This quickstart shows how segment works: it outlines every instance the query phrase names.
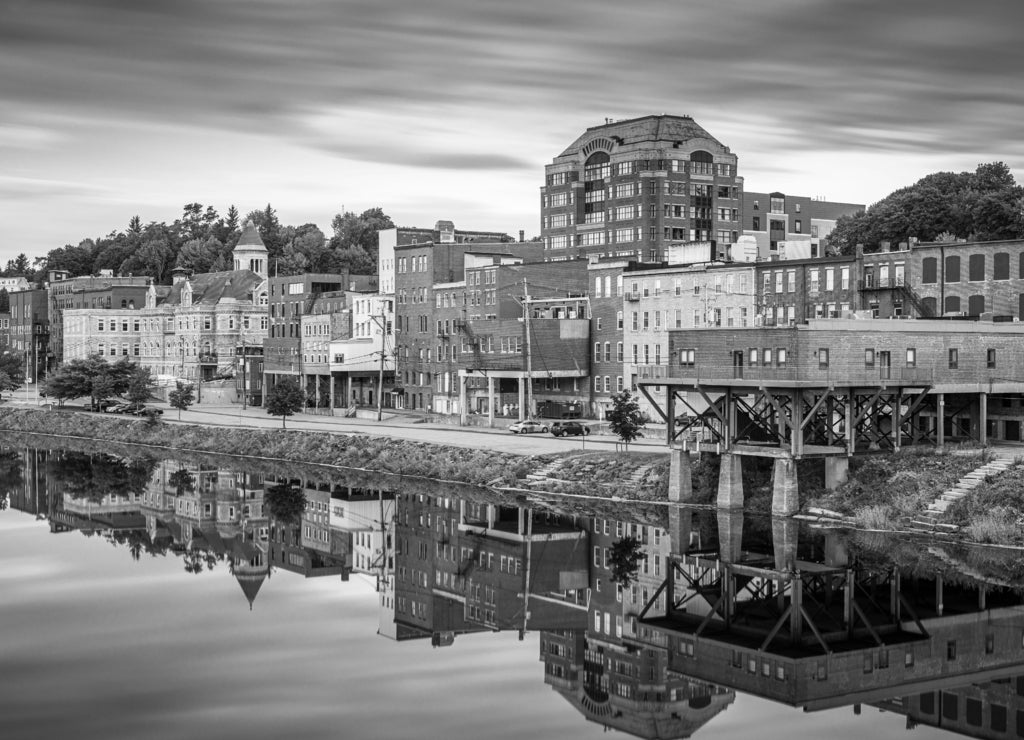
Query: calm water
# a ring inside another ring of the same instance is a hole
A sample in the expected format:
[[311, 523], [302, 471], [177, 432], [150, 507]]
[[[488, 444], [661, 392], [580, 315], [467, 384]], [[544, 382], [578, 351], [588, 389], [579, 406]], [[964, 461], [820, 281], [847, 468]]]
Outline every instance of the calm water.
[[[604, 502], [594, 508], [415, 483], [327, 476], [317, 469], [268, 470], [256, 462], [231, 468], [214, 460], [162, 461], [83, 451], [10, 445], [0, 449], [0, 589], [2, 738], [104, 737], [113, 738], [588, 738], [614, 731], [625, 737], [908, 737], [972, 736], [1018, 737], [1024, 734], [1024, 630], [1018, 558], [1003, 554], [800, 529], [794, 523]], [[610, 581], [616, 544], [632, 536], [642, 561], [629, 586], [619, 589]], [[272, 504], [290, 493], [304, 493], [306, 508], [291, 522]]]

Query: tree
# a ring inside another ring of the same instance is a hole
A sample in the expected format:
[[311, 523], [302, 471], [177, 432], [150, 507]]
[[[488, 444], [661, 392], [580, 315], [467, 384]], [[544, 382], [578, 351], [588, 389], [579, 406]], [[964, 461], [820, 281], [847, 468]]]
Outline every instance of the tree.
[[155, 387], [155, 383], [149, 368], [141, 366], [134, 366], [129, 377], [126, 395], [128, 402], [135, 404], [143, 404], [153, 398]]
[[0, 354], [0, 392], [17, 389], [23, 385], [25, 377], [22, 359], [17, 353], [10, 351], [5, 351]]
[[48, 376], [44, 382], [44, 387], [48, 397], [56, 398], [60, 406], [66, 400], [88, 396], [94, 409], [100, 401], [124, 394], [128, 391], [132, 376], [137, 367], [126, 356], [113, 363], [108, 363], [99, 353], [83, 358], [72, 360], [63, 364]]
[[627, 588], [636, 577], [639, 571], [640, 563], [646, 558], [641, 550], [641, 543], [636, 537], [626, 536], [612, 544], [609, 554], [609, 558], [611, 573], [610, 579], [612, 583], [616, 583], [622, 588]]
[[977, 241], [1024, 238], [1024, 189], [1017, 185], [1007, 165], [1001, 162], [978, 165], [974, 172], [938, 172], [926, 176], [913, 185], [895, 191], [867, 209], [851, 216], [840, 216], [825, 243], [832, 254], [853, 254], [857, 244], [863, 244], [866, 252], [877, 251], [884, 240], [895, 244], [915, 237], [923, 241], [962, 239]]
[[184, 383], [180, 380], [176, 382], [176, 388], [168, 393], [168, 401], [170, 406], [178, 410], [178, 419], [180, 420], [182, 411], [187, 409], [195, 402], [195, 393], [193, 385]]
[[612, 409], [607, 413], [610, 429], [628, 448], [628, 444], [643, 436], [641, 431], [645, 423], [637, 400], [627, 389], [612, 396]]
[[287, 483], [280, 483], [268, 487], [264, 495], [264, 501], [270, 515], [279, 522], [285, 524], [297, 524], [308, 502], [305, 493], [300, 489]]
[[335, 215], [332, 221], [333, 236], [330, 245], [334, 257], [334, 271], [340, 271], [346, 269], [355, 274], [371, 274], [375, 272], [378, 252], [378, 231], [395, 227], [393, 222], [379, 206], [366, 210], [357, 216], [353, 211]]
[[302, 409], [305, 401], [305, 395], [297, 380], [293, 378], [285, 378], [272, 385], [267, 392], [265, 401], [268, 414], [282, 416], [282, 428], [286, 428], [286, 418]]

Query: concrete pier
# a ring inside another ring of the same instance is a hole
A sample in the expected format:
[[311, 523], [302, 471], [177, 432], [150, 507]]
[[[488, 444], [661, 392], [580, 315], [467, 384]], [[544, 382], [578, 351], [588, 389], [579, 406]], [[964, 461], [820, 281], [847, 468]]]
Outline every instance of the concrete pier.
[[689, 452], [680, 448], [671, 448], [670, 453], [670, 466], [668, 496], [670, 502], [687, 502], [691, 500], [693, 495], [691, 461]]
[[774, 463], [773, 482], [772, 514], [776, 516], [791, 516], [799, 511], [799, 493], [796, 461], [791, 458], [777, 458]]
[[744, 495], [742, 475], [742, 457], [736, 454], [726, 453], [721, 455], [718, 490], [717, 495], [717, 507], [727, 509], [742, 508], [744, 504]]

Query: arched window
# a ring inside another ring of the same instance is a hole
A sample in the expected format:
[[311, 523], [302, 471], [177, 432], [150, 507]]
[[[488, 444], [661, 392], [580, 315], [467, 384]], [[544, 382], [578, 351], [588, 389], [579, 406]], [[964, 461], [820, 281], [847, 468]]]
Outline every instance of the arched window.
[[700, 174], [709, 175], [713, 174], [713, 156], [707, 151], [698, 150], [692, 153], [690, 157], [690, 170], [691, 174]]
[[968, 315], [973, 316], [978, 316], [985, 311], [985, 297], [982, 295], [971, 295], [968, 300]]
[[961, 309], [960, 306], [960, 298], [957, 296], [948, 296], [945, 298], [944, 313], [959, 313]]
[[935, 297], [927, 297], [922, 299], [922, 304], [926, 311], [928, 316], [935, 316], [937, 307], [937, 301]]

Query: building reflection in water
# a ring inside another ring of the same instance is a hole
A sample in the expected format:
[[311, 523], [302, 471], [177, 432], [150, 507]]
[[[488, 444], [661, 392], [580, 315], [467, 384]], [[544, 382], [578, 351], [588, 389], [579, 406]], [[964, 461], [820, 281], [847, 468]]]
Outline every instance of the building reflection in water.
[[[676, 506], [646, 507], [625, 520], [620, 503], [600, 503], [587, 513], [558, 501], [503, 498], [494, 492], [402, 493], [343, 481], [311, 481], [174, 461], [127, 460], [112, 455], [0, 449], [0, 495], [12, 508], [48, 521], [53, 533], [77, 530], [127, 548], [136, 559], [143, 554], [181, 556], [186, 571], [199, 573], [227, 566], [251, 608], [261, 588], [276, 570], [346, 580], [355, 572], [378, 589], [378, 634], [394, 640], [429, 639], [436, 648], [450, 645], [464, 633], [537, 632], [544, 681], [589, 721], [642, 738], [690, 737], [745, 693], [809, 711], [862, 704], [905, 716], [908, 728], [921, 724], [982, 738], [1024, 737], [1024, 614], [1016, 558], [1005, 553], [804, 528], [793, 520], [745, 517], [741, 511], [699, 512]], [[643, 557], [637, 573], [625, 588], [613, 583], [611, 551], [625, 537], [636, 539]], [[272, 485], [301, 490], [307, 503], [295, 521], [281, 522], [270, 514], [265, 496]]]

